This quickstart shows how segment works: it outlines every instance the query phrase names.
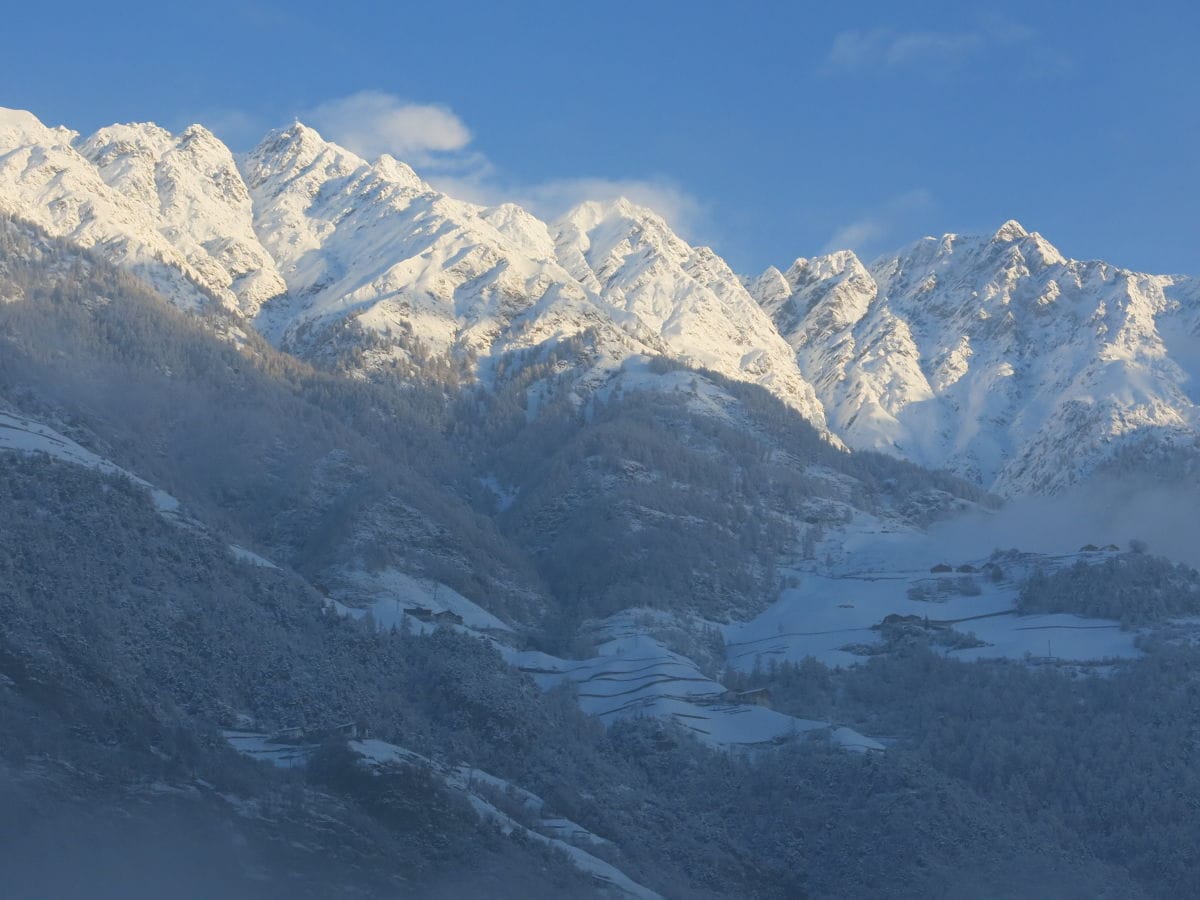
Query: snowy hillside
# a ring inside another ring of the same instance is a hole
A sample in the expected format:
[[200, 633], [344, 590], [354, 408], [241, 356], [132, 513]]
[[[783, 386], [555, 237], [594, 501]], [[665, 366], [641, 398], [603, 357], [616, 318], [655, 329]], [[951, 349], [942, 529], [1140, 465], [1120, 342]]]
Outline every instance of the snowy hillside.
[[252, 316], [263, 303], [287, 290], [271, 257], [260, 244], [253, 230], [251, 200], [229, 150], [210, 132], [196, 124], [177, 136], [150, 124], [116, 125], [101, 129], [77, 147], [95, 166], [106, 183], [129, 200], [186, 259], [204, 285], [223, 297], [232, 293], [241, 312]]
[[621, 613], [598, 625], [596, 656], [585, 660], [563, 660], [538, 651], [504, 651], [505, 659], [520, 670], [530, 673], [546, 689], [565, 682], [575, 688], [582, 710], [608, 723], [620, 718], [657, 717], [671, 721], [696, 735], [701, 741], [720, 748], [744, 748], [779, 743], [809, 734], [825, 736], [835, 745], [853, 751], [882, 750], [884, 745], [849, 728], [785, 715], [738, 694], [702, 673], [693, 660], [668, 648], [653, 633], [655, 620], [670, 627], [671, 617], [638, 610]]
[[42, 454], [109, 475], [120, 475], [149, 492], [156, 509], [173, 519], [179, 508], [179, 501], [166, 492], [154, 487], [139, 477], [88, 450], [42, 423], [0, 412], [0, 451], [4, 450], [28, 454]]
[[626, 203], [584, 204], [550, 227], [514, 204], [486, 208], [452, 199], [423, 183], [409, 167], [385, 155], [371, 165], [300, 124], [267, 137], [242, 165], [255, 202], [256, 228], [289, 282], [289, 297], [265, 309], [258, 324], [269, 337], [304, 355], [348, 321], [382, 346], [366, 356], [365, 366], [383, 366], [398, 357], [411, 360], [415, 349], [466, 361], [473, 375], [487, 383], [495, 377], [495, 363], [507, 354], [548, 345], [591, 332], [596, 346], [591, 364], [610, 374], [632, 354], [666, 355], [767, 387], [820, 427], [823, 412], [786, 346], [725, 264], [709, 250], [689, 247], [655, 213]]

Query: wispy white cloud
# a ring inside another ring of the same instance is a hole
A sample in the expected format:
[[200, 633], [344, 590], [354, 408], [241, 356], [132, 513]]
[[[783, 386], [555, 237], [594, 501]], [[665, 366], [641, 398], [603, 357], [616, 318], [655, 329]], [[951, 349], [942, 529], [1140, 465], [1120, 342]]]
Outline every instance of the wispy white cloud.
[[877, 207], [863, 212], [859, 217], [835, 229], [823, 248], [822, 252], [851, 249], [861, 256], [869, 258], [878, 253], [888, 250], [917, 231], [920, 221], [936, 208], [936, 202], [931, 192], [923, 188], [918, 188], [893, 197]]
[[939, 67], [956, 66], [984, 45], [983, 36], [977, 32], [952, 32], [920, 31], [900, 32], [885, 28], [878, 28], [867, 31], [849, 30], [837, 35], [826, 59], [827, 67], [832, 70], [857, 71], [882, 67], [895, 67], [919, 64], [934, 65]]
[[300, 115], [301, 120], [315, 128], [327, 138], [368, 159], [373, 159], [385, 152], [418, 165], [433, 154], [462, 150], [471, 142], [472, 135], [465, 123], [449, 108], [439, 105], [412, 103], [387, 93], [368, 90], [322, 103]]
[[1041, 77], [1068, 73], [1071, 68], [1070, 58], [1050, 45], [1035, 28], [997, 16], [990, 16], [974, 28], [961, 30], [902, 30], [886, 27], [847, 30], [836, 35], [823, 64], [826, 74], [896, 70], [906, 69], [942, 73], [960, 68], [972, 60], [991, 54], [1007, 54], [1013, 72], [1024, 77]]

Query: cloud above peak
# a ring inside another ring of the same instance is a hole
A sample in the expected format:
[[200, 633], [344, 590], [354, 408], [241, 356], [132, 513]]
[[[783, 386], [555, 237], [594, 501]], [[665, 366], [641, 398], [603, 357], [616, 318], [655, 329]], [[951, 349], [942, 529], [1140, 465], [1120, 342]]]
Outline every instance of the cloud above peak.
[[537, 182], [518, 181], [496, 167], [485, 154], [472, 146], [473, 134], [462, 118], [446, 105], [415, 103], [383, 91], [364, 90], [344, 97], [328, 100], [300, 114], [299, 118], [319, 131], [322, 136], [371, 161], [385, 152], [415, 167], [423, 179], [451, 196], [486, 206], [515, 201], [543, 219], [551, 221], [585, 200], [609, 200], [623, 196], [660, 214], [687, 239], [695, 238], [707, 220], [705, 205], [674, 182], [660, 177], [638, 178], [570, 177]]
[[[455, 198], [487, 206], [514, 201], [545, 221], [552, 221], [580, 203], [590, 200], [608, 201], [622, 196], [661, 215], [686, 241], [716, 242], [710, 207], [673, 180], [659, 175], [619, 177], [583, 176], [536, 180], [513, 178], [473, 144], [474, 134], [462, 118], [447, 105], [413, 102], [381, 90], [362, 90], [347, 96], [327, 100], [290, 116], [316, 129], [325, 138], [372, 162], [386, 153], [412, 166], [424, 181]], [[202, 110], [172, 123], [180, 128], [195, 121], [203, 122], [237, 151], [252, 147], [280, 116], [226, 108]]]
[[464, 122], [450, 109], [441, 105], [412, 103], [386, 92], [367, 90], [322, 103], [303, 114], [301, 118], [321, 132], [323, 136], [370, 160], [387, 153], [418, 165], [427, 162], [433, 154], [454, 152], [464, 149], [472, 140], [472, 134]]

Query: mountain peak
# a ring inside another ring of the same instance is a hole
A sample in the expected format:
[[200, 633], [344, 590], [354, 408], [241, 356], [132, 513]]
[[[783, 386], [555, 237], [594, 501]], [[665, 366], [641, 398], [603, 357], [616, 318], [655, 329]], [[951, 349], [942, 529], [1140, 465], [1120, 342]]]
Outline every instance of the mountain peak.
[[1013, 244], [1020, 243], [1021, 251], [1027, 259], [1043, 266], [1065, 264], [1067, 261], [1057, 248], [1036, 231], [1030, 232], [1015, 220], [1009, 220], [992, 236], [991, 244]]
[[159, 158], [174, 142], [174, 137], [165, 129], [152, 123], [128, 123], [105, 126], [76, 144], [76, 149], [99, 166], [105, 166], [114, 159], [133, 149], [153, 158]]
[[252, 152], [250, 156], [279, 156], [290, 155], [298, 159], [311, 159], [328, 149], [334, 149], [348, 157], [352, 157], [361, 164], [361, 160], [349, 151], [325, 140], [319, 132], [297, 120], [287, 127], [270, 131]]
[[17, 146], [42, 143], [58, 143], [69, 144], [78, 134], [63, 127], [52, 128], [44, 124], [30, 111], [0, 107], [0, 146]]
[[841, 250], [810, 258], [801, 257], [796, 259], [786, 272], [785, 276], [794, 290], [800, 287], [802, 282], [839, 276], [848, 270], [865, 271], [861, 261], [853, 250]]
[[742, 282], [745, 288], [759, 305], [771, 315], [790, 298], [793, 288], [781, 270], [774, 266], [768, 266], [762, 273], [755, 277], [743, 277]]
[[663, 217], [652, 208], [635, 203], [626, 197], [621, 196], [613, 199], [584, 201], [569, 210], [558, 222], [563, 223], [570, 223], [584, 230], [592, 229], [601, 223], [627, 222], [636, 225], [652, 225], [663, 231], [670, 231], [669, 226]]
[[287, 127], [276, 131], [282, 136], [286, 136], [290, 141], [301, 142], [313, 142], [322, 144], [326, 143], [322, 135], [315, 129], [296, 119]]
[[669, 258], [675, 266], [694, 256], [694, 251], [672, 231], [663, 218], [648, 208], [639, 206], [622, 197], [612, 200], [594, 200], [581, 203], [570, 210], [552, 226], [560, 256], [569, 271], [582, 283], [597, 291], [620, 271], [628, 274], [628, 265], [652, 266]]
[[1003, 224], [996, 232], [991, 239], [995, 242], [1011, 242], [1016, 241], [1028, 236], [1029, 232], [1015, 219], [1010, 219]]
[[619, 214], [633, 218], [658, 217], [658, 214], [648, 207], [642, 206], [635, 203], [625, 196], [620, 196], [607, 204], [610, 210]]
[[224, 147], [224, 143], [212, 132], [201, 124], [192, 124], [182, 131], [179, 136], [179, 141], [181, 144], [194, 143]]
[[241, 160], [243, 177], [251, 188], [276, 179], [287, 181], [310, 169], [318, 160], [322, 160], [320, 167], [328, 174], [346, 175], [367, 166], [366, 162], [350, 151], [324, 139], [315, 129], [296, 120], [291, 126], [269, 132], [257, 146]]

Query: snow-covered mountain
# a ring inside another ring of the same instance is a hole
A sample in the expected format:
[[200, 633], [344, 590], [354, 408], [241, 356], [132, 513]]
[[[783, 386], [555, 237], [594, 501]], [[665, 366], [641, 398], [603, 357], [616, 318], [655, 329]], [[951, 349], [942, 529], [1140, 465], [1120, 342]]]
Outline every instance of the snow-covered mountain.
[[785, 272], [770, 268], [749, 286], [795, 351], [802, 370], [811, 377], [828, 412], [831, 428], [852, 447], [884, 450], [927, 466], [947, 468], [1004, 494], [1057, 491], [1081, 479], [1120, 450], [1137, 447], [1194, 446], [1200, 426], [1200, 355], [1200, 281], [1183, 277], [1139, 274], [1107, 263], [1068, 260], [1043, 237], [1010, 220], [992, 236], [925, 238], [896, 255], [866, 265], [847, 251], [813, 259], [799, 259]]
[[665, 353], [694, 366], [708, 368], [737, 379], [755, 381], [798, 408], [813, 424], [824, 425], [824, 413], [810, 385], [794, 364], [789, 349], [725, 262], [709, 248], [693, 248], [671, 231], [662, 217], [622, 200], [611, 204], [585, 203], [568, 213], [555, 227], [558, 255], [574, 277], [601, 297], [609, 310], [632, 317], [640, 329], [646, 329], [665, 346]]
[[270, 254], [264, 249], [254, 231], [251, 201], [230, 150], [202, 126], [194, 125], [176, 136], [154, 125], [114, 125], [100, 130], [77, 146], [80, 153], [93, 163], [106, 184], [129, 200], [186, 259], [202, 283], [222, 296], [232, 293], [241, 312], [252, 316], [265, 302], [287, 290]]
[[394, 367], [409, 373], [435, 364], [490, 386], [515, 355], [567, 347], [580, 395], [620, 377], [631, 360], [660, 356], [760, 385], [850, 447], [882, 450], [926, 466], [947, 468], [1004, 494], [1057, 491], [1083, 478], [1115, 455], [1193, 447], [1200, 432], [1200, 284], [1189, 278], [1138, 274], [1106, 263], [1066, 260], [1047, 240], [1011, 221], [992, 236], [928, 238], [867, 266], [848, 250], [740, 279], [712, 249], [689, 246], [657, 214], [624, 201], [583, 204], [550, 224], [511, 204], [487, 208], [446, 196], [390, 155], [367, 162], [300, 123], [272, 133], [241, 159], [199, 125], [176, 135], [150, 124], [110, 126], [85, 139], [64, 128], [48, 128], [27, 112], [0, 109], [0, 209], [128, 266], [185, 309], [216, 302], [237, 320], [297, 356], [365, 374]]
[[583, 205], [551, 227], [512, 203], [489, 208], [457, 200], [431, 188], [406, 165], [387, 155], [369, 163], [299, 123], [269, 135], [240, 161], [210, 132], [195, 125], [176, 136], [152, 124], [110, 126], [85, 139], [65, 128], [49, 129], [26, 111], [4, 111], [0, 118], [0, 209], [132, 267], [184, 308], [200, 307], [210, 295], [290, 351], [315, 359], [354, 344], [356, 365], [366, 370], [435, 357], [448, 358], [486, 384], [493, 379], [496, 363], [513, 352], [549, 346], [587, 333], [591, 350], [583, 370], [604, 381], [632, 356], [668, 356], [764, 386], [823, 428], [823, 411], [788, 348], [727, 266], [710, 250], [687, 246], [656, 213], [621, 202]]
[[394, 338], [366, 363], [375, 366], [418, 342], [426, 351], [477, 360], [475, 375], [487, 382], [497, 361], [506, 354], [593, 332], [599, 349], [597, 365], [611, 373], [630, 355], [666, 355], [767, 387], [820, 427], [824, 413], [785, 343], [724, 262], [710, 250], [692, 248], [673, 233], [660, 216], [624, 201], [583, 204], [550, 227], [513, 203], [490, 208], [455, 200], [424, 183], [409, 167], [386, 155], [370, 164], [300, 124], [268, 136], [242, 163], [254, 204], [256, 229], [288, 282], [289, 294], [262, 312], [258, 324], [271, 337], [303, 355], [349, 319], [368, 334]]
[[258, 321], [266, 334], [303, 353], [329, 329], [353, 319], [365, 332], [407, 334], [433, 353], [468, 352], [480, 356], [577, 332], [602, 317], [591, 298], [558, 263], [547, 227], [517, 207], [485, 208], [455, 200], [430, 188], [407, 166], [386, 155], [372, 164], [321, 138], [314, 130], [299, 124], [271, 134], [243, 160], [243, 171], [254, 201], [256, 230], [287, 280], [289, 295], [264, 311]]
[[261, 302], [284, 289], [270, 256], [262, 248], [252, 230], [249, 198], [229, 150], [206, 130], [196, 125], [176, 137], [153, 125], [112, 126], [85, 140], [66, 128], [48, 128], [28, 112], [0, 109], [0, 210], [32, 222], [83, 247], [99, 249], [112, 261], [128, 266], [185, 308], [200, 307], [213, 296], [231, 309], [252, 312]]

